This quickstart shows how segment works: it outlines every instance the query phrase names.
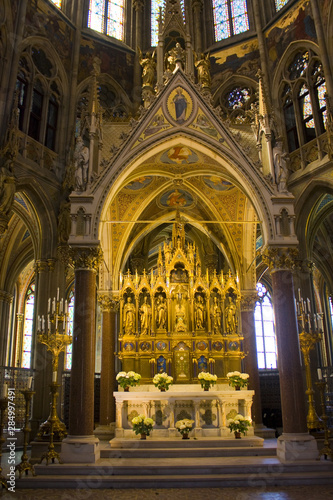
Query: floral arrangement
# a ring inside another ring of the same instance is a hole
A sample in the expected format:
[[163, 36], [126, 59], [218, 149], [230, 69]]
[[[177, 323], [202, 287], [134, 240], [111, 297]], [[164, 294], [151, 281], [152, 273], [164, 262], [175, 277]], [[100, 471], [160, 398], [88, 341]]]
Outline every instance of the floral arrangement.
[[163, 372], [163, 373], [156, 374], [153, 379], [153, 384], [159, 389], [163, 391], [168, 390], [169, 386], [173, 384], [173, 377], [169, 376], [167, 373]]
[[141, 414], [136, 417], [135, 416], [132, 420], [133, 431], [137, 434], [144, 434], [148, 436], [153, 428], [154, 422], [152, 418], [146, 417], [142, 414]]
[[175, 426], [182, 436], [187, 435], [192, 429], [194, 421], [189, 419], [184, 419], [176, 422]]
[[200, 372], [198, 376], [199, 382], [200, 380], [201, 387], [207, 390], [211, 387], [210, 386], [215, 384], [217, 380], [217, 376], [215, 375], [213, 375], [207, 372]]
[[238, 414], [233, 418], [229, 419], [227, 422], [227, 426], [230, 430], [230, 432], [239, 432], [244, 434], [245, 436], [245, 432], [249, 429], [248, 428], [251, 424], [251, 420], [246, 419], [245, 417], [239, 414]]
[[248, 385], [249, 381], [249, 374], [245, 373], [241, 373], [237, 371], [233, 371], [235, 372], [231, 372], [227, 373], [227, 375], [228, 381], [230, 386], [235, 387], [245, 387]]
[[118, 383], [121, 387], [125, 389], [129, 387], [129, 386], [133, 386], [133, 387], [139, 384], [140, 383], [141, 375], [132, 371], [128, 371], [130, 372], [119, 372], [116, 377], [116, 379]]

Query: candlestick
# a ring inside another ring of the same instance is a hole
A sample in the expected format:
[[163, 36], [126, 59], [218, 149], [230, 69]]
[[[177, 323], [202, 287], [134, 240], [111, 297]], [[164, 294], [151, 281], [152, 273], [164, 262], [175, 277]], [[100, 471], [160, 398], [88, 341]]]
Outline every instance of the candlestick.
[[8, 386], [5, 382], [2, 387], [1, 395], [1, 399], [3, 399], [7, 398], [8, 390]]
[[[25, 399], [25, 424], [23, 430], [24, 440], [23, 449], [23, 453], [21, 457], [21, 462], [15, 467], [15, 471], [19, 471], [19, 478], [21, 478], [21, 475], [25, 470], [26, 476], [30, 470], [33, 476], [36, 476], [35, 472], [34, 467], [30, 462], [28, 458], [27, 452], [27, 448], [29, 443], [29, 436], [31, 429], [29, 424], [30, 414], [30, 408], [32, 397], [35, 393], [30, 388], [27, 390], [20, 391], [23, 395]], [[30, 378], [32, 382], [32, 377], [28, 377], [28, 382]]]
[[321, 368], [318, 368], [317, 370], [318, 380], [321, 381], [322, 379], [322, 372]]
[[28, 378], [28, 388], [29, 390], [33, 388], [32, 387], [33, 377], [31, 376], [29, 377]]

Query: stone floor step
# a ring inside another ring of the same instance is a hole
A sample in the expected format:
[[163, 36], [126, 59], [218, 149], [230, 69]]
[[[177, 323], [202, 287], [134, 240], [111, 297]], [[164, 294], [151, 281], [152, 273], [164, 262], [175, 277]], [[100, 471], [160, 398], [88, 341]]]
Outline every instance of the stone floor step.
[[246, 473], [238, 474], [231, 473], [227, 474], [191, 475], [171, 475], [143, 476], [138, 474], [129, 476], [107, 475], [97, 474], [78, 477], [74, 475], [27, 477], [16, 480], [16, 489], [35, 488], [87, 488], [91, 489], [106, 488], [118, 489], [133, 488], [178, 488], [182, 487], [186, 488], [193, 487], [239, 487], [243, 486], [250, 487], [269, 485], [269, 486], [290, 485], [333, 484], [333, 474], [330, 472], [321, 472], [317, 471], [313, 472], [284, 473], [271, 471], [270, 473], [263, 471], [250, 476]]
[[131, 448], [125, 449], [121, 448], [101, 449], [101, 458], [151, 458], [194, 457], [225, 457], [230, 456], [234, 457], [239, 456], [276, 456], [276, 448], [245, 447], [225, 448], [212, 447], [208, 448], [204, 447], [196, 448], [189, 447], [187, 448], [153, 448], [149, 449], [135, 448]]
[[139, 438], [115, 438], [110, 441], [111, 448], [141, 448], [145, 449], [152, 448], [197, 448], [201, 446], [206, 448], [211, 447], [219, 447], [217, 448], [226, 447], [230, 448], [241, 447], [263, 447], [264, 443], [264, 439], [256, 436], [245, 436], [240, 439], [235, 439], [234, 437], [226, 438], [191, 438], [187, 440], [184, 440], [180, 438], [166, 438], [160, 439], [149, 436], [146, 440], [142, 440]]

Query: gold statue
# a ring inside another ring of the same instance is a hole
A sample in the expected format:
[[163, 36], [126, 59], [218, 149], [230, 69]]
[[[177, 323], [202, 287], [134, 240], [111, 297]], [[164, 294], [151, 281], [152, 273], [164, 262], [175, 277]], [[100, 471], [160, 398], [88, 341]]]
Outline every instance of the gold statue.
[[135, 331], [135, 307], [132, 301], [131, 297], [127, 297], [127, 301], [123, 309], [123, 325], [125, 333], [126, 334], [133, 334]]
[[205, 88], [210, 88], [211, 84], [210, 67], [210, 55], [208, 52], [207, 54], [201, 53], [200, 57], [199, 59], [197, 55], [194, 51], [194, 60], [195, 66], [197, 70], [199, 83]]
[[142, 66], [142, 87], [153, 87], [154, 80], [155, 76], [155, 72], [156, 64], [154, 59], [155, 57], [155, 50], [151, 55], [148, 51], [144, 56], [140, 48], [138, 47], [140, 65]]
[[162, 329], [164, 329], [166, 325], [167, 313], [167, 308], [166, 304], [165, 299], [163, 295], [159, 295], [157, 299], [156, 307], [157, 315], [156, 320], [157, 328]]
[[221, 318], [222, 312], [217, 297], [215, 296], [213, 300], [212, 315], [212, 328], [214, 333], [217, 334], [221, 332]]
[[147, 296], [145, 296], [144, 299], [143, 303], [139, 310], [140, 315], [141, 329], [141, 335], [145, 335], [150, 333], [151, 325], [151, 307], [149, 303], [148, 302]]
[[175, 315], [176, 319], [175, 326], [175, 331], [178, 332], [185, 332], [186, 330], [186, 326], [185, 319], [186, 313], [184, 305], [181, 298], [179, 298], [177, 303], [175, 307]]
[[236, 306], [233, 301], [231, 296], [228, 296], [228, 303], [225, 309], [226, 323], [226, 332], [229, 333], [236, 333], [236, 328], [237, 324], [236, 319]]
[[203, 299], [201, 295], [198, 295], [195, 304], [195, 329], [200, 330], [204, 328], [204, 304]]

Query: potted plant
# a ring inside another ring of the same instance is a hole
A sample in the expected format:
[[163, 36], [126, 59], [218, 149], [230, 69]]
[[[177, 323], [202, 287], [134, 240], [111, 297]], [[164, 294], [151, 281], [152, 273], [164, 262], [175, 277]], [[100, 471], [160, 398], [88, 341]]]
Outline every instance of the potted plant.
[[175, 426], [182, 436], [182, 439], [189, 439], [188, 435], [189, 433], [192, 429], [194, 421], [189, 419], [184, 419], [176, 422]]
[[206, 391], [208, 391], [210, 387], [211, 386], [215, 384], [217, 380], [217, 376], [215, 375], [213, 375], [207, 372], [201, 372], [200, 374], [199, 372], [198, 378], [200, 382], [202, 388]]
[[141, 435], [140, 439], [146, 439], [146, 436], [149, 436], [151, 431], [152, 431], [154, 423], [153, 419], [146, 417], [142, 414], [141, 414], [136, 417], [135, 416], [132, 420], [133, 432], [134, 430], [135, 434], [139, 434]]
[[240, 388], [247, 387], [247, 386], [249, 382], [249, 374], [245, 373], [241, 373], [238, 371], [233, 371], [235, 372], [231, 372], [227, 373], [227, 375], [228, 381], [230, 386], [235, 387], [236, 390], [240, 390]]
[[159, 389], [163, 392], [169, 389], [169, 386], [173, 384], [173, 377], [169, 376], [167, 373], [163, 372], [163, 373], [156, 374], [153, 379], [153, 384]]
[[122, 371], [117, 374], [116, 379], [118, 383], [124, 390], [125, 391], [129, 391], [129, 387], [131, 386], [133, 387], [139, 384], [140, 383], [141, 375], [132, 371], [127, 372], [127, 373]]
[[239, 414], [236, 414], [234, 418], [228, 419], [227, 423], [227, 427], [231, 430], [229, 431], [234, 433], [236, 439], [240, 439], [241, 437], [241, 433], [245, 434], [251, 424], [251, 420], [250, 420]]

